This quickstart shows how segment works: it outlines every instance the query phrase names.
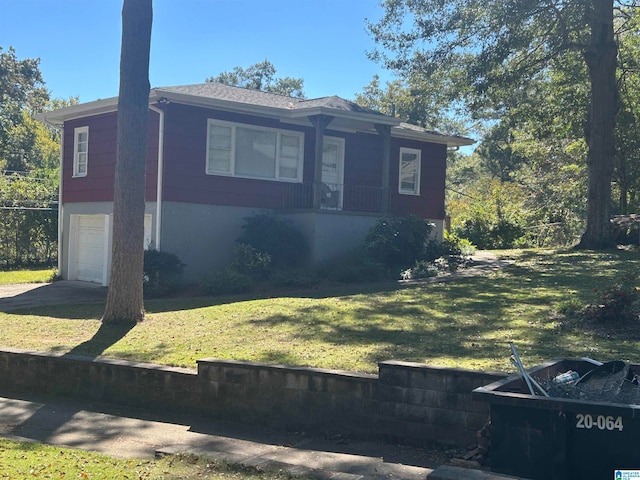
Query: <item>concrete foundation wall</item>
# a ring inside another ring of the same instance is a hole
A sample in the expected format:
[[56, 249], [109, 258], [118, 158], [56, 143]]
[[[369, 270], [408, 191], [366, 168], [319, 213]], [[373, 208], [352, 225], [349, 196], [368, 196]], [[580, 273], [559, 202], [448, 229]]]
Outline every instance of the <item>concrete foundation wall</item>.
[[[167, 252], [176, 254], [186, 266], [183, 273], [185, 281], [198, 282], [216, 269], [226, 266], [231, 259], [235, 240], [241, 235], [244, 219], [269, 210], [255, 208], [218, 205], [195, 204], [176, 202], [163, 202], [160, 239], [156, 238], [156, 202], [146, 202], [145, 214], [151, 215], [151, 247]], [[305, 236], [309, 242], [311, 263], [316, 264], [347, 253], [361, 244], [368, 231], [376, 224], [380, 217], [376, 215], [358, 214], [329, 211], [284, 212], [277, 214], [291, 221]], [[69, 258], [72, 258], [70, 237], [71, 233], [71, 215], [113, 215], [113, 202], [96, 202], [91, 203], [68, 203], [64, 205], [60, 250], [61, 254], [60, 271], [62, 278], [70, 278]], [[443, 225], [441, 220], [435, 220], [434, 235], [442, 240]], [[111, 251], [112, 232], [110, 227], [108, 238], [108, 251]], [[111, 270], [107, 261], [107, 271]]]
[[340, 212], [323, 212], [310, 212], [290, 213], [285, 215], [304, 233], [309, 242], [312, 262], [317, 263], [345, 254], [360, 245], [368, 231], [377, 223], [379, 216], [367, 215], [344, 214]]
[[320, 369], [209, 359], [199, 360], [197, 370], [177, 368], [115, 360], [90, 358], [5, 349], [0, 351], [0, 392], [34, 392], [72, 396], [151, 409], [190, 410], [198, 414], [234, 421], [257, 424], [283, 429], [384, 440], [413, 445], [421, 445], [434, 441], [463, 446], [474, 443], [477, 432], [489, 418], [489, 405], [471, 400], [471, 390], [502, 378], [503, 374], [434, 367], [418, 364], [392, 361], [379, 363], [379, 376]]
[[180, 203], [176, 202], [164, 202], [162, 210], [162, 232], [160, 250], [171, 253], [176, 254], [186, 266], [184, 270], [184, 277], [186, 281], [198, 282], [205, 276], [212, 273], [215, 269], [224, 267], [230, 262], [235, 240], [241, 235], [244, 218], [260, 213], [262, 209], [243, 207]]

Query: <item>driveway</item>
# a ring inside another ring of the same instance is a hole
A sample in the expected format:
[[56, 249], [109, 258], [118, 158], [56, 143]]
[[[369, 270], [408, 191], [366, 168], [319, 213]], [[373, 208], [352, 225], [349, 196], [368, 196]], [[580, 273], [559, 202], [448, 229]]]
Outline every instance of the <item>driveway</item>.
[[49, 305], [66, 304], [78, 304], [102, 302], [106, 300], [107, 292], [107, 287], [92, 283], [76, 281], [61, 280], [51, 283], [25, 284], [0, 285], [0, 312], [6, 312], [14, 310], [25, 309]]

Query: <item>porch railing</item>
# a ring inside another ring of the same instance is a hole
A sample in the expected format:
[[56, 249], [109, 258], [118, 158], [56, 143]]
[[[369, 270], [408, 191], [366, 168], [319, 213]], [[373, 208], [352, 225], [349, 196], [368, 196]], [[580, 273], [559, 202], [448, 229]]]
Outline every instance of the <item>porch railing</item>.
[[[329, 210], [359, 212], [380, 213], [385, 211], [386, 188], [378, 187], [325, 183], [319, 184], [320, 192], [320, 204], [318, 208], [322, 210]], [[305, 183], [289, 184], [283, 193], [283, 199], [282, 204], [283, 208], [314, 209], [314, 182]]]

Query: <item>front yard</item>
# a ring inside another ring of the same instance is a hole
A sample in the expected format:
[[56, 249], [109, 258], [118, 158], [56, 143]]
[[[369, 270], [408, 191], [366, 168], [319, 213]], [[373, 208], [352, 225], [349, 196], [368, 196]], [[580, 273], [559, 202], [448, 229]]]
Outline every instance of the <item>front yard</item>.
[[146, 301], [146, 320], [129, 331], [113, 335], [104, 342], [90, 341], [99, 328], [103, 305], [52, 306], [28, 311], [0, 313], [1, 347], [7, 347], [64, 353], [69, 352], [180, 366], [195, 367], [196, 360], [209, 357], [370, 372], [377, 372], [377, 361], [393, 359], [473, 369], [511, 371], [508, 342], [514, 340], [526, 367], [555, 357], [588, 356], [598, 359], [640, 360], [640, 323], [595, 322], [561, 314], [567, 305], [585, 305], [596, 300], [595, 288], [601, 291], [623, 275], [640, 271], [640, 253], [625, 251], [593, 252], [567, 251], [505, 251], [498, 254], [515, 262], [498, 273], [444, 283], [403, 285], [396, 283], [360, 285], [308, 290], [292, 290], [276, 296], [260, 298], [246, 296], [182, 298]]

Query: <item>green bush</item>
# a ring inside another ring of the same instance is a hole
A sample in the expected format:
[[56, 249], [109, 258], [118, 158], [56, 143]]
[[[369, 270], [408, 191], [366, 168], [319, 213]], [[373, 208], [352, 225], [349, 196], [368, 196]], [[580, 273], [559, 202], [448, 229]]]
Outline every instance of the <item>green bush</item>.
[[283, 269], [274, 271], [271, 276], [269, 282], [271, 285], [279, 287], [296, 288], [310, 288], [314, 286], [319, 282], [315, 274], [307, 269], [293, 268], [295, 269]]
[[303, 286], [312, 282], [308, 275], [303, 275], [300, 267], [308, 258], [308, 246], [303, 234], [288, 221], [268, 212], [244, 218], [243, 234], [236, 240], [231, 261], [226, 268], [211, 274], [203, 280], [203, 288], [207, 293], [216, 295], [242, 293], [252, 290], [256, 283], [268, 279], [271, 284], [278, 286]]
[[402, 271], [400, 276], [402, 280], [419, 279], [428, 278], [433, 277], [438, 275], [439, 271], [438, 267], [432, 262], [422, 261], [418, 261], [412, 268]]
[[482, 249], [489, 249], [493, 244], [490, 233], [491, 229], [491, 226], [489, 222], [478, 218], [468, 219], [452, 228], [452, 233], [458, 237], [467, 239], [471, 243]]
[[444, 239], [440, 246], [440, 250], [439, 255], [434, 262], [437, 268], [441, 271], [451, 273], [463, 268], [467, 267], [470, 261], [470, 256], [474, 253], [475, 249], [467, 239], [462, 239], [451, 233], [445, 232]]
[[175, 254], [149, 249], [144, 252], [144, 279], [143, 286], [145, 296], [157, 297], [166, 295], [174, 292], [182, 287], [182, 272], [185, 265], [180, 260]]
[[638, 275], [627, 274], [622, 276], [620, 280], [602, 289], [595, 288], [593, 291], [596, 296], [595, 300], [584, 308], [583, 312], [586, 318], [601, 322], [615, 322], [635, 320], [640, 319], [640, 291], [636, 286], [638, 283]]
[[260, 252], [250, 245], [238, 243], [234, 246], [233, 253], [233, 259], [230, 266], [235, 271], [260, 279], [269, 277], [272, 272], [272, 262], [271, 257], [268, 253]]
[[432, 241], [430, 237], [434, 225], [416, 216], [411, 215], [406, 217], [397, 217], [382, 219], [369, 231], [363, 242], [363, 250], [368, 257], [375, 262], [383, 264], [390, 272], [404, 270], [414, 265], [416, 261], [429, 260], [429, 251], [432, 247]]
[[363, 242], [363, 250], [366, 256], [371, 262], [384, 265], [390, 278], [401, 278], [406, 279], [425, 278], [433, 276], [439, 272], [453, 272], [466, 266], [474, 249], [470, 242], [455, 235], [446, 233], [443, 241], [439, 242], [431, 237], [433, 225], [425, 220], [415, 216], [409, 216], [381, 220], [371, 229]]
[[251, 291], [254, 285], [254, 281], [251, 276], [242, 273], [232, 268], [224, 268], [226, 269], [214, 272], [206, 277], [201, 284], [206, 294], [215, 295], [230, 294], [245, 293]]
[[444, 236], [444, 242], [450, 249], [454, 249], [460, 253], [460, 255], [467, 257], [471, 256], [476, 250], [475, 245], [467, 239], [458, 236], [452, 232], [445, 231]]
[[374, 261], [370, 258], [359, 248], [347, 254], [339, 256], [323, 263], [317, 270], [318, 276], [324, 279], [335, 282], [344, 283], [361, 283], [388, 280], [389, 276], [386, 268], [383, 264]]
[[441, 273], [451, 273], [467, 266], [474, 249], [466, 239], [461, 239], [451, 234], [445, 233], [445, 239], [441, 242], [429, 242], [427, 247], [425, 256], [427, 260], [416, 261], [413, 267], [402, 271], [400, 277], [403, 279], [416, 279], [433, 277]]
[[251, 246], [258, 252], [270, 255], [273, 268], [282, 268], [299, 267], [308, 260], [309, 248], [305, 236], [292, 223], [271, 213], [264, 213], [244, 218], [243, 234], [237, 239], [237, 243]]
[[580, 302], [577, 298], [568, 298], [560, 301], [556, 306], [556, 310], [559, 314], [567, 316], [573, 316], [579, 313], [584, 309], [584, 304]]
[[525, 229], [518, 224], [507, 219], [499, 219], [496, 223], [484, 218], [469, 219], [453, 228], [453, 233], [457, 236], [468, 240], [481, 249], [507, 249], [522, 245], [526, 238]]

